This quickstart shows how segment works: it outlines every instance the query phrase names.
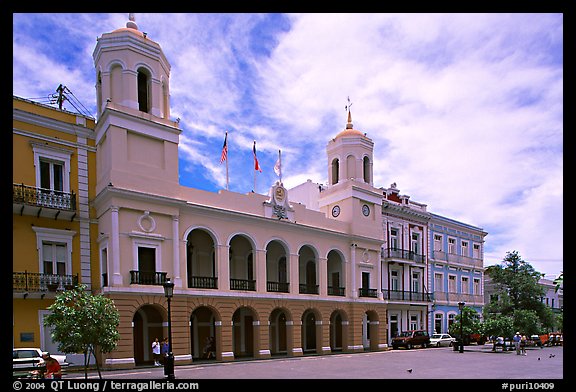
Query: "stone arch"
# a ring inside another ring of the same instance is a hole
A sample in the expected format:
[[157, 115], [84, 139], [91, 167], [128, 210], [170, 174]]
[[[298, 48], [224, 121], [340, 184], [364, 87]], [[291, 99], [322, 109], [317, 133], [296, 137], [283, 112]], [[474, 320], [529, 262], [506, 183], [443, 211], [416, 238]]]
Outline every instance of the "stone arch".
[[135, 365], [140, 365], [153, 363], [152, 349], [151, 345], [155, 338], [162, 340], [164, 336], [163, 322], [167, 320], [167, 314], [163, 307], [158, 304], [152, 304], [148, 303], [140, 306], [135, 310], [132, 318], [133, 330], [133, 349]]

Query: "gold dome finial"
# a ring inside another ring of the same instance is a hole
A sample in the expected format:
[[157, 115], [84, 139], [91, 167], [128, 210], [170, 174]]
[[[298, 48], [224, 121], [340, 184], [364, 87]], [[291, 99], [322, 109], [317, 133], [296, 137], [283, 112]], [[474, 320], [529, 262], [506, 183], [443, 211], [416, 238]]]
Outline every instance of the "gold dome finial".
[[126, 25], [127, 28], [131, 28], [137, 30], [138, 30], [138, 27], [135, 21], [135, 14], [133, 13], [129, 13], [129, 20], [126, 24]]
[[345, 110], [349, 111], [348, 112], [348, 117], [347, 122], [346, 129], [353, 129], [353, 126], [351, 116], [351, 112], [350, 107], [351, 109], [352, 104], [350, 101], [349, 95], [347, 99], [348, 101], [348, 105], [345, 106]]

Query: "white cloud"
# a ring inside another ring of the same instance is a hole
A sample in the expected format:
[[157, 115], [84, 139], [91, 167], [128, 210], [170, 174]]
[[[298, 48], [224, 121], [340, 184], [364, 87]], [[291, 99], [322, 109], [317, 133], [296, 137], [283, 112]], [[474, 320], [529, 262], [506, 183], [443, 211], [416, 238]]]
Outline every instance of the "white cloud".
[[[260, 164], [274, 165], [279, 147], [283, 150], [284, 182], [292, 186], [304, 181], [325, 182], [327, 177], [326, 143], [345, 127], [347, 96], [351, 97], [354, 127], [368, 134], [374, 141], [374, 185], [387, 187], [393, 182], [414, 200], [427, 204], [430, 211], [483, 228], [490, 234], [486, 239], [487, 260], [497, 261], [516, 248], [526, 260], [549, 260], [534, 262], [535, 268], [550, 275], [559, 272], [562, 256], [563, 71], [562, 67], [563, 15], [547, 14], [289, 14], [283, 19], [264, 14], [137, 14], [138, 27], [161, 45], [171, 65], [172, 117], [181, 117], [181, 177], [201, 172], [209, 186], [225, 187], [225, 167], [218, 162], [225, 129], [230, 131], [234, 158], [239, 166], [230, 171], [234, 189], [251, 189], [252, 177], [241, 174], [250, 171], [252, 141], [256, 139]], [[54, 56], [50, 41], [55, 37], [37, 36], [42, 19], [52, 23], [54, 15], [36, 15], [32, 29], [25, 14], [16, 17], [14, 48], [14, 94], [31, 98], [64, 82], [84, 101], [94, 102], [94, 86], [91, 56], [96, 36], [125, 25], [127, 15], [56, 15], [63, 24], [56, 25], [75, 42], [85, 61], [70, 64], [63, 56]], [[260, 192], [277, 179], [270, 168], [258, 178]]]

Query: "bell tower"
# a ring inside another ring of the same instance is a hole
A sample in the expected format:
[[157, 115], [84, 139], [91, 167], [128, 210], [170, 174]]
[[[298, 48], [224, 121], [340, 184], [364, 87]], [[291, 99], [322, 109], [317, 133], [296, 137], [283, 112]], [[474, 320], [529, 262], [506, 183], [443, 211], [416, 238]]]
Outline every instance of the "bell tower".
[[98, 38], [93, 54], [96, 76], [97, 113], [98, 121], [96, 127], [97, 159], [97, 193], [109, 185], [152, 193], [169, 191], [178, 187], [178, 144], [180, 131], [178, 123], [170, 120], [169, 84], [170, 76], [170, 65], [159, 44], [153, 41], [146, 33], [139, 30], [134, 14], [130, 14], [126, 27], [119, 28]]
[[326, 149], [328, 161], [328, 185], [319, 195], [319, 207], [331, 218], [350, 223], [350, 232], [377, 238], [382, 236], [381, 218], [382, 192], [373, 186], [373, 141], [364, 133], [353, 128], [351, 112], [348, 108], [346, 128], [329, 141]]

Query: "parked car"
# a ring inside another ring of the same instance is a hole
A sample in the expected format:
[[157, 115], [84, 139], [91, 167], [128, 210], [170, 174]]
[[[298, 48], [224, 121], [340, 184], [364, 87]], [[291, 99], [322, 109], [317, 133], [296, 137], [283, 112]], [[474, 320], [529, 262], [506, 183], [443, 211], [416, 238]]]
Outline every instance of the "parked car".
[[411, 330], [402, 332], [397, 336], [392, 339], [392, 345], [393, 349], [397, 349], [400, 347], [405, 347], [406, 349], [410, 349], [415, 346], [427, 347], [430, 346], [430, 337], [427, 331], [423, 330]]
[[447, 346], [451, 347], [457, 339], [448, 334], [434, 334], [430, 336], [430, 345], [433, 346], [439, 347], [443, 346]]
[[[44, 352], [38, 348], [13, 348], [13, 377], [31, 377], [38, 372], [44, 372], [46, 364], [42, 356]], [[57, 360], [62, 367], [69, 365], [66, 359], [66, 355], [54, 354], [50, 354], [50, 356]]]

